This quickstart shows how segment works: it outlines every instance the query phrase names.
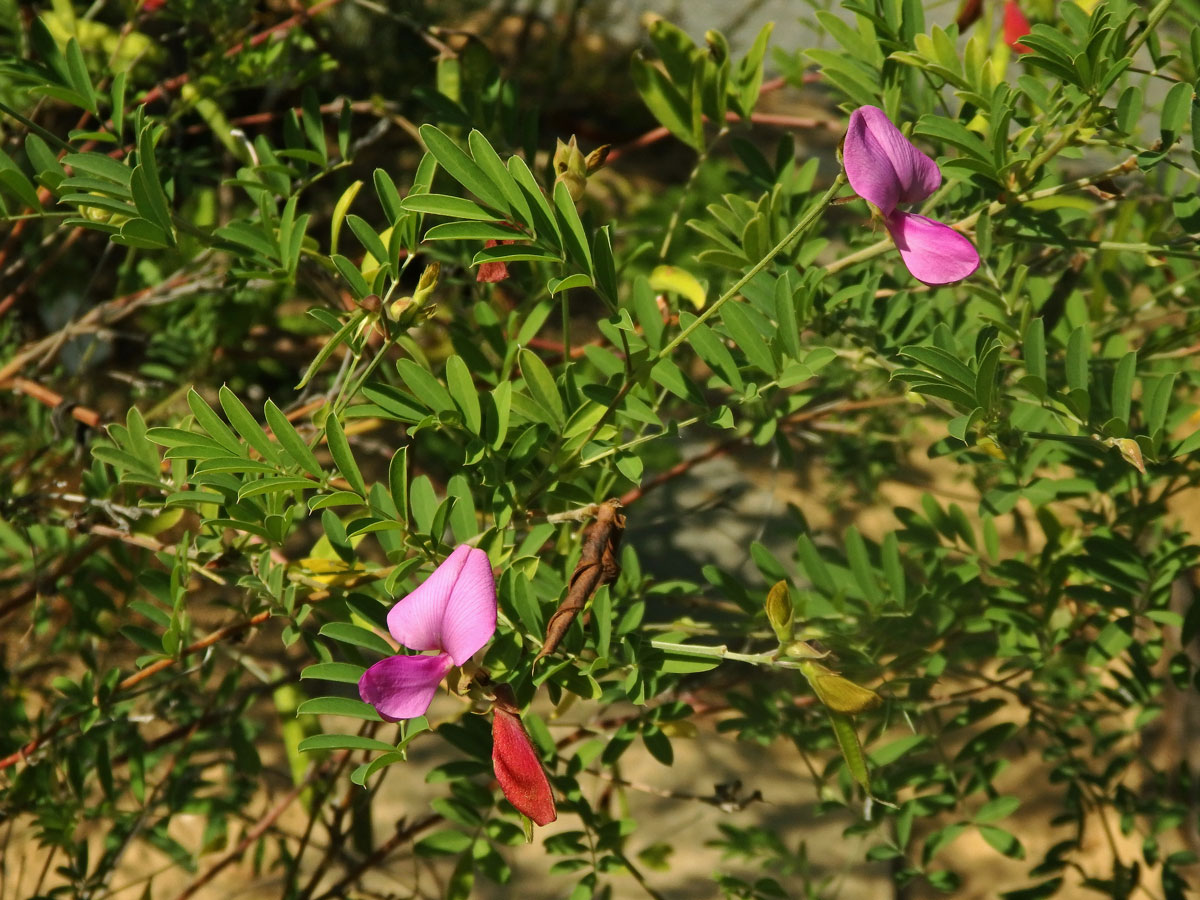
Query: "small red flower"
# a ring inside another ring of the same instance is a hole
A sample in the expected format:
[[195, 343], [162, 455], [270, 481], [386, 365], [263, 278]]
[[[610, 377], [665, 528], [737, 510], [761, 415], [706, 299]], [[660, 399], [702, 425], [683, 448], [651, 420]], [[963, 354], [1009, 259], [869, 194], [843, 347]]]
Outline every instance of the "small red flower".
[[1004, 9], [1004, 41], [1014, 50], [1019, 53], [1033, 52], [1030, 48], [1020, 43], [1020, 39], [1030, 33], [1031, 29], [1029, 21], [1022, 11], [1016, 0], [1007, 0]]
[[[486, 262], [479, 265], [476, 280], [480, 283], [496, 283], [507, 279], [509, 275], [507, 264], [503, 262]], [[516, 243], [516, 241], [510, 240], [497, 241], [489, 239], [485, 243], [485, 250], [502, 244], [506, 245]]]
[[516, 809], [541, 827], [557, 819], [555, 802], [546, 774], [517, 713], [501, 700], [493, 708], [493, 759], [495, 775], [505, 796]]

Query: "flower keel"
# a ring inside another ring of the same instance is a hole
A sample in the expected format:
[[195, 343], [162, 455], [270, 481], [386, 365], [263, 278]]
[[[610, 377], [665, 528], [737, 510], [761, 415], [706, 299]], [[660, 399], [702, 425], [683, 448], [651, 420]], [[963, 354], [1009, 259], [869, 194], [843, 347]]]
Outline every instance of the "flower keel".
[[945, 285], [965, 279], [977, 269], [980, 261], [977, 251], [967, 238], [943, 223], [917, 214], [894, 212], [886, 220], [886, 225], [906, 267], [915, 278], [929, 285]]
[[449, 654], [440, 653], [434, 656], [421, 655], [413, 656], [398, 655], [384, 659], [370, 667], [359, 680], [359, 692], [362, 699], [374, 707], [381, 717], [392, 722], [421, 716], [426, 712], [440, 683], [453, 664]]

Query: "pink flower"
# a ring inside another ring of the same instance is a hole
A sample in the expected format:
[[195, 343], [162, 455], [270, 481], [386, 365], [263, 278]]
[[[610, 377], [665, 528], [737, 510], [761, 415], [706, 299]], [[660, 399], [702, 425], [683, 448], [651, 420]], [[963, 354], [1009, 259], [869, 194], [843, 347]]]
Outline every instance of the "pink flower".
[[497, 607], [495, 582], [486, 552], [461, 544], [418, 588], [392, 608], [387, 617], [388, 629], [395, 640], [411, 650], [438, 651], [435, 655], [398, 655], [383, 660], [370, 667], [360, 678], [359, 689], [362, 699], [373, 706], [384, 720], [393, 721], [421, 716], [426, 712], [440, 682], [452, 666], [463, 664], [490, 640], [496, 629]]
[[843, 161], [848, 182], [857, 194], [877, 207], [906, 267], [915, 278], [930, 285], [948, 284], [964, 279], [976, 270], [980, 261], [977, 251], [968, 239], [945, 224], [923, 216], [899, 211], [897, 205], [917, 203], [927, 198], [941, 184], [941, 175], [936, 163], [907, 140], [880, 108], [865, 105], [852, 113], [843, 149]]
[[495, 775], [504, 794], [514, 808], [541, 827], [557, 819], [554, 797], [540, 760], [524, 728], [516, 709], [498, 697], [493, 712], [493, 760]]
[[1004, 16], [1003, 29], [1004, 41], [1014, 50], [1019, 53], [1025, 53], [1032, 52], [1030, 48], [1020, 43], [1020, 39], [1031, 32], [1031, 27], [1029, 21], [1020, 8], [1016, 0], [1007, 0], [1004, 7]]

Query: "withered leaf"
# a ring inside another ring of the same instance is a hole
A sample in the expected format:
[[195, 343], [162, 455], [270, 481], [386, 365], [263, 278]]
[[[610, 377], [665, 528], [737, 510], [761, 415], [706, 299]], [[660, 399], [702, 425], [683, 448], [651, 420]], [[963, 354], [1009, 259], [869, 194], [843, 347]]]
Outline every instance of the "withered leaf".
[[535, 659], [541, 659], [555, 651], [575, 618], [584, 608], [588, 600], [600, 586], [615, 581], [620, 572], [617, 554], [626, 519], [618, 511], [620, 504], [615, 498], [600, 505], [593, 522], [586, 531], [580, 559], [571, 577], [566, 597], [548, 621], [543, 647]]

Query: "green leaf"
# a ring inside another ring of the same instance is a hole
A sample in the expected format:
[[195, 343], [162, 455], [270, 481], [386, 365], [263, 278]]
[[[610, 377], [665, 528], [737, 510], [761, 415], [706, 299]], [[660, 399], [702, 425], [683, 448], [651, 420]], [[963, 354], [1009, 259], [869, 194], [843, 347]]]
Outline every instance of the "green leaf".
[[693, 128], [691, 104], [655, 65], [644, 58], [640, 52], [635, 52], [631, 60], [631, 73], [636, 89], [653, 116], [677, 138], [697, 150], [704, 147], [703, 134], [697, 134]]
[[561, 426], [565, 420], [565, 413], [561, 397], [554, 379], [544, 362], [535, 354], [527, 349], [522, 349], [519, 354], [520, 367], [530, 394], [552, 417], [554, 422]]
[[502, 189], [487, 176], [479, 165], [448, 136], [434, 126], [427, 124], [420, 127], [420, 135], [429, 151], [447, 173], [482, 201], [495, 209], [507, 212], [510, 208]]
[[1009, 816], [1022, 804], [1018, 797], [1007, 795], [994, 798], [985, 803], [974, 815], [973, 820], [978, 824], [994, 822]]
[[487, 221], [500, 221], [502, 216], [468, 199], [443, 194], [426, 193], [422, 194], [410, 194], [401, 201], [402, 208], [409, 211], [439, 215], [451, 218]]
[[1044, 331], [1044, 323], [1041, 316], [1030, 320], [1025, 330], [1023, 341], [1022, 353], [1028, 375], [1040, 379], [1044, 386], [1046, 382], [1046, 355]]
[[302, 94], [302, 111], [301, 122], [308, 142], [321, 157], [321, 165], [328, 165], [328, 148], [323, 127], [323, 120], [319, 102], [316, 92], [311, 86], [306, 86]]
[[187, 403], [197, 422], [204, 431], [223, 447], [235, 456], [242, 457], [247, 456], [245, 447], [229, 427], [224, 423], [195, 390], [191, 388], [187, 395]]
[[223, 385], [219, 390], [218, 397], [222, 407], [231, 424], [248, 444], [260, 453], [265, 460], [280, 465], [281, 461], [277, 448], [270, 440], [258, 423], [242, 403], [228, 387]]
[[86, 67], [86, 63], [80, 46], [75, 37], [70, 37], [66, 45], [66, 60], [67, 72], [71, 86], [75, 92], [83, 98], [85, 108], [94, 115], [98, 115], [98, 110], [96, 94]]
[[446, 240], [466, 240], [477, 241], [498, 240], [526, 240], [528, 235], [514, 230], [508, 225], [485, 221], [462, 221], [443, 223], [429, 228], [424, 235], [425, 241]]
[[455, 404], [463, 416], [464, 425], [473, 434], [479, 434], [482, 426], [481, 409], [473, 377], [466, 363], [458, 356], [450, 356], [446, 362], [446, 377], [448, 390]]
[[336, 466], [354, 491], [365, 497], [367, 493], [364, 480], [355, 460], [341, 424], [337, 416], [330, 414], [326, 421], [326, 438], [330, 453]]
[[[336, 253], [331, 255], [330, 259], [348, 284], [356, 299], [361, 300], [371, 293], [371, 288], [358, 267], [346, 257]], [[337, 347], [337, 342], [329, 341], [330, 352]], [[306, 384], [309, 375], [305, 376], [300, 385]], [[311, 366], [310, 373], [314, 370]]]
[[580, 273], [562, 278], [552, 278], [547, 281], [547, 289], [551, 295], [555, 295], [561, 292], [581, 287], [588, 287], [592, 286], [592, 281], [587, 275]]
[[266, 494], [296, 492], [306, 490], [320, 490], [321, 484], [299, 476], [279, 475], [269, 475], [263, 478], [243, 484], [238, 491], [238, 500]]
[[388, 474], [389, 492], [397, 511], [399, 521], [406, 525], [408, 521], [407, 448], [402, 446], [396, 450], [390, 461]]
[[472, 259], [471, 266], [476, 266], [489, 262], [505, 262], [522, 261], [556, 263], [561, 263], [563, 259], [553, 253], [535, 248], [527, 244], [497, 246], [483, 249], [477, 252]]
[[549, 243], [562, 250], [562, 239], [556, 219], [542, 190], [524, 160], [518, 156], [511, 156], [508, 161], [508, 168], [527, 203], [533, 221], [526, 223], [533, 225], [535, 236], [545, 243]]
[[614, 305], [618, 302], [618, 295], [617, 276], [611, 241], [611, 225], [606, 225], [596, 230], [593, 237], [592, 254], [594, 266], [594, 279], [598, 291]]
[[1168, 147], [1174, 143], [1182, 133], [1184, 125], [1188, 122], [1193, 93], [1193, 86], [1186, 82], [1177, 82], [1168, 91], [1163, 101], [1161, 121], [1160, 125], [1164, 147]]
[[504, 197], [508, 205], [508, 209], [524, 224], [530, 224], [531, 213], [527, 201], [507, 167], [483, 134], [475, 128], [468, 134], [468, 145], [475, 162], [483, 174]]
[[374, 721], [382, 721], [381, 717], [372, 706], [360, 700], [344, 697], [321, 697], [308, 700], [301, 704], [296, 711], [298, 715], [334, 715]]
[[706, 363], [716, 376], [738, 392], [744, 391], [744, 382], [731, 353], [725, 345], [707, 325], [697, 322], [697, 317], [689, 313], [679, 313], [679, 323], [682, 329], [692, 328], [688, 343], [701, 359]]
[[1069, 389], [1073, 391], [1077, 390], [1087, 392], [1089, 379], [1088, 372], [1088, 363], [1090, 352], [1090, 341], [1086, 326], [1081, 325], [1075, 328], [1071, 333], [1068, 339], [1066, 357], [1066, 378]]
[[390, 225], [395, 226], [406, 212], [402, 206], [402, 202], [394, 182], [385, 170], [378, 168], [373, 171], [373, 181], [380, 204]]
[[1147, 434], [1152, 437], [1163, 428], [1169, 408], [1175, 377], [1174, 372], [1163, 376], [1143, 379], [1142, 409]]
[[4, 153], [0, 153], [0, 186], [20, 202], [35, 212], [39, 212], [41, 207], [34, 184], [29, 180], [15, 163]]
[[119, 233], [113, 235], [112, 240], [116, 243], [136, 248], [157, 250], [170, 248], [174, 243], [173, 237], [157, 225], [145, 219], [135, 218], [123, 224]]
[[898, 540], [895, 532], [889, 531], [885, 536], [881, 545], [881, 555], [884, 574], [893, 601], [903, 607], [906, 594], [906, 579], [901, 559]]
[[340, 750], [338, 749], [377, 751], [395, 751], [395, 746], [386, 742], [358, 735], [320, 734], [307, 737], [299, 743], [298, 749], [303, 752], [319, 750]]
[[763, 334], [755, 324], [755, 319], [742, 304], [735, 302], [725, 303], [721, 311], [722, 320], [736, 343], [750, 362], [766, 374], [773, 376], [778, 375], [778, 367]]
[[412, 515], [411, 522], [415, 524], [416, 529], [429, 534], [438, 508], [438, 501], [430, 479], [425, 475], [419, 475], [410, 481], [409, 494], [409, 505]]
[[774, 22], [767, 22], [761, 29], [746, 56], [741, 60], [733, 80], [735, 85], [734, 100], [738, 113], [744, 118], [749, 116], [757, 102], [763, 79], [763, 67], [765, 55], [774, 26]]
[[1024, 858], [1024, 849], [1019, 840], [1011, 833], [1003, 829], [989, 825], [978, 825], [978, 831], [987, 843], [1003, 855], [1013, 858], [1020, 859]]
[[554, 189], [553, 198], [565, 247], [570, 257], [591, 277], [593, 273], [590, 245], [583, 225], [565, 182], [557, 182]]
[[445, 855], [457, 855], [464, 852], [474, 844], [474, 838], [458, 830], [442, 830], [433, 833], [415, 844], [413, 848], [415, 854], [422, 857], [429, 857]]
[[827, 595], [833, 595], [837, 593], [836, 586], [832, 576], [821, 557], [815, 545], [807, 534], [801, 534], [797, 541], [797, 554], [801, 565], [808, 578], [819, 591]]
[[356, 215], [349, 215], [345, 218], [347, 224], [365, 250], [382, 266], [386, 267], [392, 278], [397, 277], [397, 273], [391, 269], [389, 252], [387, 247], [372, 227], [363, 219]]
[[337, 641], [377, 652], [385, 656], [395, 655], [395, 651], [388, 642], [374, 632], [351, 623], [341, 622], [326, 623], [320, 630], [319, 634]]
[[323, 479], [325, 474], [315, 456], [291, 423], [273, 401], [268, 399], [264, 406], [265, 419], [283, 450], [293, 463], [299, 466], [318, 479]]
[[826, 711], [834, 731], [835, 737], [852, 778], [869, 794], [870, 778], [865, 756], [855, 730], [853, 719], [847, 714], [836, 712], [827, 708]]
[[1115, 368], [1112, 387], [1112, 397], [1111, 404], [1113, 417], [1128, 424], [1130, 413], [1133, 387], [1137, 364], [1137, 351], [1130, 351], [1124, 355]]
[[364, 667], [346, 663], [330, 662], [308, 665], [301, 673], [301, 679], [317, 679], [342, 683], [357, 684], [365, 671]]
[[417, 400], [436, 412], [456, 410], [456, 406], [449, 392], [427, 369], [410, 359], [402, 358], [396, 363], [397, 371]]

